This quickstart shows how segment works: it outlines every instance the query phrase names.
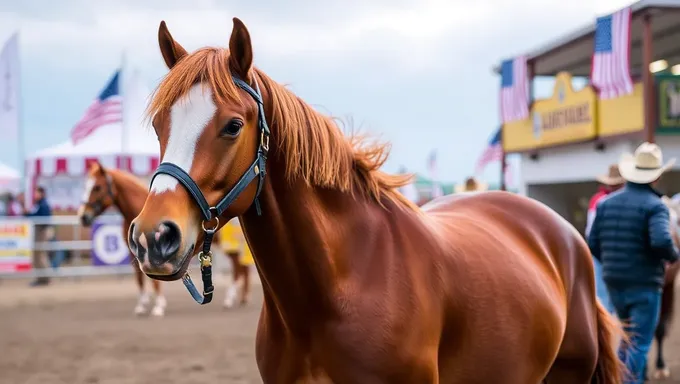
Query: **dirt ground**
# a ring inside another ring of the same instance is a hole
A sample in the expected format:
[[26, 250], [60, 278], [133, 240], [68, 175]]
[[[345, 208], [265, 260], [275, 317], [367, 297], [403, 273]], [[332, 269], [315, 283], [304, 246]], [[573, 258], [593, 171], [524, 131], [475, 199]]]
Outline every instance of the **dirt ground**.
[[150, 384], [261, 383], [254, 358], [254, 338], [262, 297], [260, 284], [254, 284], [251, 303], [247, 307], [223, 310], [224, 280], [216, 281], [217, 289], [213, 303], [201, 307], [193, 301], [180, 282], [165, 283], [168, 306], [165, 318], [135, 317], [132, 312], [136, 301], [136, 286], [131, 277], [92, 279], [73, 281], [61, 280], [48, 287], [28, 289], [25, 281], [3, 281], [0, 285], [0, 384]]
[[[251, 302], [248, 307], [225, 310], [221, 305], [224, 298], [224, 279], [216, 279], [217, 290], [213, 304], [201, 306], [194, 303], [180, 282], [165, 283], [168, 306], [165, 318], [136, 317], [132, 314], [136, 298], [136, 287], [131, 277], [56, 281], [51, 286], [31, 289], [26, 287], [27, 281], [0, 281], [0, 384], [150, 384], [261, 383], [254, 357], [254, 338], [262, 297], [259, 282], [255, 281]], [[665, 352], [675, 379], [663, 383], [680, 383], [680, 324], [674, 324]]]

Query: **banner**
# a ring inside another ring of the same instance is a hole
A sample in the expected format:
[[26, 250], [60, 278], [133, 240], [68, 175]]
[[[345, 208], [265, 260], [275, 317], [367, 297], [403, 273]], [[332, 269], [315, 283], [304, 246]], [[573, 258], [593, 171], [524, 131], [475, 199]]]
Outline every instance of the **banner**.
[[122, 222], [121, 218], [116, 218], [104, 217], [96, 220], [92, 226], [92, 264], [95, 266], [112, 266], [129, 265], [131, 256], [123, 235]]
[[656, 84], [658, 115], [658, 122], [657, 133], [680, 133], [680, 76], [668, 74], [655, 75]]
[[34, 228], [33, 223], [29, 220], [21, 220], [5, 219], [0, 221], [0, 271], [5, 272], [11, 272], [26, 271], [31, 269], [33, 247], [34, 245]]
[[20, 84], [19, 79], [19, 62], [18, 39], [18, 33], [14, 33], [8, 40], [0, 53], [0, 134], [4, 140], [18, 137], [20, 120], [19, 115], [19, 88]]

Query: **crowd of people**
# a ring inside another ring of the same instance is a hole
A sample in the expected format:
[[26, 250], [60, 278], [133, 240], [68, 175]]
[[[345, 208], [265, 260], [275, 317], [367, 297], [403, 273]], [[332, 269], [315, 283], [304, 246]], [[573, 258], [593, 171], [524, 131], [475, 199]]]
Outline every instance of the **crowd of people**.
[[620, 351], [620, 356], [634, 378], [633, 383], [644, 383], [648, 355], [659, 318], [665, 271], [668, 265], [678, 260], [678, 251], [672, 231], [678, 232], [677, 215], [673, 215], [662, 194], [655, 188], [663, 174], [673, 166], [675, 159], [664, 163], [661, 149], [656, 144], [642, 143], [633, 154], [625, 154], [618, 164], [610, 166], [609, 173], [598, 178], [601, 187], [590, 201], [586, 231], [586, 238], [594, 260], [597, 294], [601, 302], [611, 312], [623, 320], [631, 339]]

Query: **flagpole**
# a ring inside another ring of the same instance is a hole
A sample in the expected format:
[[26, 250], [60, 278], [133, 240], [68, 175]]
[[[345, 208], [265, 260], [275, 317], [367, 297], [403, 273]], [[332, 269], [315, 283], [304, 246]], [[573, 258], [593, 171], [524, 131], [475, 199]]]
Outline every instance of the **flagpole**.
[[500, 178], [501, 176], [500, 185], [500, 190], [505, 191], [507, 190], [506, 181], [506, 177], [505, 177], [508, 164], [507, 165], [506, 155], [504, 151], [502, 152], [501, 161], [501, 167]]
[[[25, 154], [25, 139], [23, 109], [22, 78], [21, 80], [21, 62], [19, 44], [20, 35], [18, 30], [17, 33], [17, 71], [17, 80], [18, 86], [16, 91], [17, 93], [17, 115], [18, 121], [17, 144], [17, 154], [21, 171], [21, 179], [23, 186], [21, 189], [27, 185], [28, 179]], [[30, 191], [25, 191], [23, 195], [26, 197], [33, 193]]]
[[127, 141], [128, 137], [127, 136], [126, 116], [127, 108], [126, 104], [127, 82], [129, 79], [126, 78], [126, 72], [127, 58], [126, 51], [124, 48], [121, 55], [121, 62], [119, 82], [122, 109], [121, 120], [121, 148], [122, 154], [126, 159], [128, 154]]

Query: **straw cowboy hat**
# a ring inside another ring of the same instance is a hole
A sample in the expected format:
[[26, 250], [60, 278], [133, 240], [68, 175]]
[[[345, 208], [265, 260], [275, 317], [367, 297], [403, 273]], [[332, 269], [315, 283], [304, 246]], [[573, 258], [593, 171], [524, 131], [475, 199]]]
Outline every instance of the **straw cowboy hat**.
[[651, 143], [645, 142], [638, 147], [634, 154], [623, 154], [619, 163], [619, 171], [624, 179], [631, 182], [641, 184], [648, 184], [653, 182], [659, 178], [662, 174], [672, 167], [675, 162], [675, 157], [664, 164], [663, 159], [662, 152], [658, 145]]
[[488, 184], [478, 181], [475, 177], [470, 177], [466, 179], [465, 184], [460, 184], [455, 186], [454, 191], [457, 193], [477, 191], [486, 191], [488, 188]]
[[609, 186], [616, 186], [625, 183], [625, 181], [621, 175], [619, 170], [619, 166], [615, 164], [609, 166], [608, 174], [604, 175], [597, 176], [596, 179], [601, 184]]

